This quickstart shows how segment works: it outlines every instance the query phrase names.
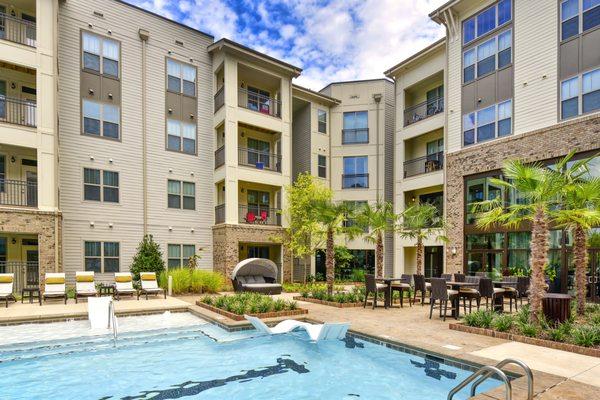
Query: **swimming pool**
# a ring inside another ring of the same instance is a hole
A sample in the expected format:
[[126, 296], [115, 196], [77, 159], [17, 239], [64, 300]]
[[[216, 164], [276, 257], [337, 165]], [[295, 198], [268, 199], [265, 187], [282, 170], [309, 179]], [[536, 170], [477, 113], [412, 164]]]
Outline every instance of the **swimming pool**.
[[[131, 330], [120, 335], [116, 349], [109, 335], [70, 337], [66, 340], [15, 343], [0, 347], [0, 375], [2, 379], [0, 399], [120, 399], [124, 400], [153, 399], [391, 399], [445, 399], [449, 390], [469, 375], [471, 371], [444, 364], [440, 359], [409, 354], [349, 336], [343, 341], [330, 341], [317, 344], [309, 342], [305, 333], [301, 332], [273, 337], [253, 337], [254, 331], [229, 332], [199, 319], [197, 324], [186, 323], [179, 327], [140, 331]], [[498, 381], [487, 381], [480, 390], [487, 390], [498, 385]], [[127, 318], [120, 318], [120, 326], [127, 325]]]

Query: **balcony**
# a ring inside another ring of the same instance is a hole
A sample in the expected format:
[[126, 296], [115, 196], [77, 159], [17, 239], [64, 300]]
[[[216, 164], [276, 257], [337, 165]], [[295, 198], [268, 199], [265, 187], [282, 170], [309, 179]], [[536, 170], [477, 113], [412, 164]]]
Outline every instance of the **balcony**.
[[0, 273], [14, 273], [14, 278], [13, 293], [20, 293], [24, 287], [38, 287], [39, 283], [39, 265], [38, 261], [0, 261]]
[[422, 157], [410, 160], [404, 162], [404, 178], [420, 175], [444, 169], [443, 168], [444, 156], [443, 152], [438, 152]]
[[281, 118], [281, 103], [278, 99], [266, 96], [255, 91], [250, 91], [243, 88], [239, 88], [238, 93], [238, 106], [244, 108], [267, 115], [279, 118]]
[[14, 124], [31, 127], [36, 127], [36, 102], [32, 100], [24, 100], [7, 97], [0, 95], [0, 122], [2, 122]]
[[246, 224], [276, 226], [281, 226], [281, 210], [276, 208], [271, 208], [267, 206], [257, 205], [239, 205], [239, 223]]
[[36, 207], [38, 203], [37, 188], [37, 182], [32, 181], [10, 180], [6, 179], [0, 174], [0, 205], [13, 206]]
[[369, 143], [369, 128], [362, 128], [358, 129], [342, 129], [342, 144], [365, 144]]
[[224, 86], [222, 86], [216, 93], [214, 96], [214, 113], [216, 113], [224, 104], [225, 99], [224, 90]]
[[225, 204], [220, 204], [215, 207], [215, 224], [220, 224], [225, 222]]
[[413, 106], [407, 107], [404, 112], [404, 126], [407, 126], [443, 112], [444, 110], [444, 97], [437, 97], [439, 98], [432, 99]]
[[366, 188], [370, 187], [369, 186], [369, 173], [364, 173], [362, 174], [342, 174], [342, 189]]
[[225, 161], [225, 146], [223, 145], [214, 152], [214, 156], [215, 164], [214, 168], [216, 169], [221, 166], [224, 165]]
[[240, 147], [238, 150], [238, 165], [251, 166], [261, 170], [267, 170], [277, 172], [281, 172], [281, 164], [282, 156], [271, 152], [266, 152], [253, 149]]
[[36, 24], [37, 23], [14, 17], [8, 14], [0, 12], [0, 39], [9, 41], [32, 47], [36, 47]]

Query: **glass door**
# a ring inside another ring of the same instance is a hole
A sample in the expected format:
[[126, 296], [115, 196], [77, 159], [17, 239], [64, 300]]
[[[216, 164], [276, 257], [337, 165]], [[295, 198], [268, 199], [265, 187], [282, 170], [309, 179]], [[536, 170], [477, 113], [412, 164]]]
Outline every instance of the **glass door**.
[[587, 293], [588, 301], [600, 303], [600, 249], [594, 249], [589, 252], [589, 271], [587, 275]]

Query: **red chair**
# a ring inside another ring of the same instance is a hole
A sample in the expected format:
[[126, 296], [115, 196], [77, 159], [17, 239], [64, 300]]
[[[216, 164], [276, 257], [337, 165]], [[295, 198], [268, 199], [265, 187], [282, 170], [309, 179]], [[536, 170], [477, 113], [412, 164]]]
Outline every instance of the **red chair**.
[[262, 222], [262, 223], [266, 223], [266, 222], [268, 218], [268, 214], [266, 210], [264, 210], [260, 212], [260, 218]]
[[256, 221], [256, 216], [253, 212], [249, 211], [248, 213], [247, 211], [246, 219], [245, 217], [247, 223], [255, 223]]

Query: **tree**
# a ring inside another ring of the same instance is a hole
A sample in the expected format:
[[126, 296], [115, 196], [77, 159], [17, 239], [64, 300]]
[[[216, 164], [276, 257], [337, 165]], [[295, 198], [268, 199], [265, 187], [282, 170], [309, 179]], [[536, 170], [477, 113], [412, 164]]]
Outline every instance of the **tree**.
[[165, 265], [159, 245], [153, 239], [152, 235], [146, 234], [138, 247], [132, 263], [130, 267], [130, 271], [133, 275], [135, 280], [139, 280], [140, 276], [140, 272], [155, 272], [158, 277], [165, 269]]
[[445, 223], [437, 208], [434, 205], [427, 203], [417, 204], [406, 209], [401, 215], [401, 221], [398, 228], [399, 235], [404, 238], [409, 239], [416, 240], [416, 252], [417, 262], [416, 271], [418, 275], [422, 275], [424, 260], [424, 247], [423, 242], [426, 238], [431, 237], [443, 242], [448, 242], [445, 233]]
[[486, 230], [497, 225], [513, 228], [518, 227], [525, 223], [530, 223], [532, 232], [530, 244], [531, 252], [530, 268], [531, 272], [531, 279], [529, 299], [531, 310], [530, 317], [532, 322], [538, 322], [542, 301], [546, 291], [545, 277], [544, 270], [548, 262], [549, 239], [550, 225], [552, 221], [552, 211], [558, 207], [561, 201], [564, 179], [558, 171], [562, 170], [566, 162], [565, 159], [558, 163], [557, 170], [553, 170], [539, 163], [527, 164], [519, 160], [510, 160], [505, 162], [503, 169], [504, 179], [489, 178], [491, 183], [500, 187], [518, 194], [520, 201], [506, 206], [500, 195], [495, 199], [487, 200], [473, 204], [472, 208], [476, 216], [476, 223], [478, 227]]
[[364, 238], [369, 243], [375, 244], [376, 267], [375, 271], [377, 277], [383, 277], [384, 245], [383, 240], [385, 233], [394, 229], [398, 216], [394, 213], [392, 204], [388, 202], [378, 202], [374, 204], [366, 204], [357, 210], [356, 219], [357, 224], [363, 232]]

